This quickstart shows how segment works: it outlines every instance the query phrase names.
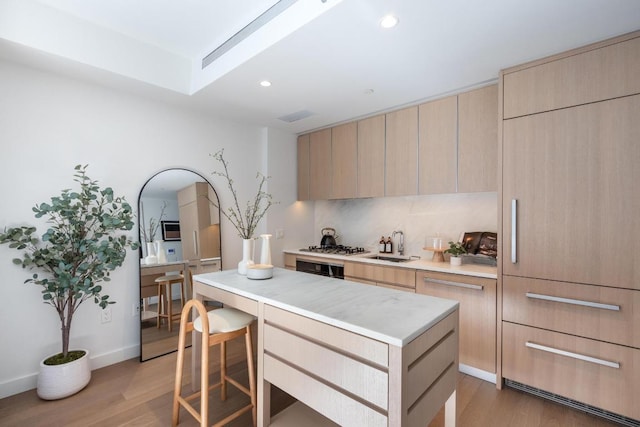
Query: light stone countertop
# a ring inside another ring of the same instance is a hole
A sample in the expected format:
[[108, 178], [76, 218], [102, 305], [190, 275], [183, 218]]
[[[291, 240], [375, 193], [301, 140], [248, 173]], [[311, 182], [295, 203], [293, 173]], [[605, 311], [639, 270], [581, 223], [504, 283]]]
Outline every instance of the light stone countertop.
[[273, 278], [265, 280], [253, 280], [238, 274], [236, 270], [228, 270], [219, 272], [195, 275], [194, 280], [264, 303], [389, 344], [402, 347], [454, 311], [459, 306], [456, 301], [362, 284], [346, 280], [341, 280], [278, 268], [274, 268]]
[[[297, 250], [284, 250], [283, 252], [287, 254], [324, 258], [331, 260], [349, 261], [367, 263], [375, 265], [380, 265], [419, 270], [465, 275], [484, 278], [497, 279], [497, 267], [493, 266], [478, 264], [464, 264], [460, 266], [453, 266], [448, 262], [434, 262], [430, 260], [420, 259], [416, 259], [405, 262], [398, 262], [370, 259], [366, 257], [377, 254], [373, 252], [360, 255], [340, 255], [316, 253]], [[379, 254], [383, 256], [390, 254]]]

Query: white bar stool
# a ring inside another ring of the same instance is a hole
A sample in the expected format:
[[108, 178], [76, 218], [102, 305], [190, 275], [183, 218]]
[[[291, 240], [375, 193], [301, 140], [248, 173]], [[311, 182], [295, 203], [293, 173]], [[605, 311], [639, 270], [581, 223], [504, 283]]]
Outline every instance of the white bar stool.
[[[208, 405], [209, 391], [221, 387], [221, 400], [226, 400], [226, 383], [228, 382], [250, 397], [251, 403], [213, 425], [213, 427], [223, 426], [251, 409], [254, 427], [257, 422], [257, 408], [256, 385], [250, 324], [256, 319], [251, 315], [232, 308], [220, 308], [208, 312], [202, 303], [196, 300], [190, 300], [185, 304], [181, 315], [173, 405], [172, 426], [176, 427], [179, 422], [180, 404], [199, 422], [202, 427], [208, 426]], [[201, 356], [201, 385], [199, 391], [185, 397], [181, 396], [186, 334], [195, 330], [200, 332], [209, 330], [209, 333], [202, 333]], [[249, 389], [227, 376], [226, 371], [226, 342], [245, 335], [247, 364], [249, 379]], [[221, 369], [219, 382], [209, 386], [209, 347], [220, 344], [220, 361]], [[200, 396], [200, 413], [188, 402]], [[188, 321], [191, 308], [197, 309], [198, 317], [192, 322]]]
[[172, 286], [175, 282], [180, 284], [180, 291], [181, 307], [183, 307], [185, 303], [184, 276], [181, 274], [169, 274], [156, 278], [155, 281], [158, 285], [158, 295], [157, 328], [160, 328], [160, 322], [162, 318], [167, 318], [169, 332], [172, 332], [172, 322], [174, 321], [174, 317], [179, 315], [179, 313], [173, 314], [172, 301]]

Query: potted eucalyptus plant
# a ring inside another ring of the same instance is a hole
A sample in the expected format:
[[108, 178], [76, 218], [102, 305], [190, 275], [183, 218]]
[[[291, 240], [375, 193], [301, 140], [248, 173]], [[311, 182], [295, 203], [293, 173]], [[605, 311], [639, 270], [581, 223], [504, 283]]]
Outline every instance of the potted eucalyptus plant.
[[451, 254], [450, 261], [451, 265], [455, 266], [459, 266], [462, 264], [462, 260], [461, 255], [466, 254], [467, 252], [463, 245], [457, 242], [449, 241], [449, 248], [443, 252]]
[[13, 259], [13, 263], [36, 272], [24, 282], [41, 286], [43, 303], [55, 308], [61, 323], [61, 352], [41, 361], [37, 388], [38, 396], [47, 400], [63, 398], [78, 392], [89, 383], [91, 375], [87, 350], [70, 350], [69, 344], [72, 321], [77, 309], [87, 300], [92, 300], [103, 309], [114, 303], [103, 291], [102, 282], [110, 282], [110, 273], [122, 265], [128, 248], [137, 249], [139, 244], [123, 233], [134, 227], [132, 208], [123, 197], [116, 197], [110, 187], [102, 188], [85, 174], [87, 166], [77, 165], [75, 169], [74, 179], [80, 186], [79, 190], [64, 189], [59, 196], [52, 197], [50, 202], [37, 204], [33, 209], [36, 218], [46, 218], [49, 227], [40, 239], [35, 235], [37, 227], [25, 226], [6, 228], [0, 235], [0, 243], [22, 252], [22, 257]]

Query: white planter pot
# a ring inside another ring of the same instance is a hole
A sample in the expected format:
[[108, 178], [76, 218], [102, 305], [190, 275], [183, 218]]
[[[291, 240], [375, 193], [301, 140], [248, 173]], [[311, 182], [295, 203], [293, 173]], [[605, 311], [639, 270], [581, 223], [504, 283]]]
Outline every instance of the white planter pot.
[[91, 378], [91, 371], [89, 361], [89, 352], [85, 350], [81, 351], [85, 351], [85, 355], [79, 359], [69, 363], [61, 365], [45, 365], [43, 360], [40, 364], [40, 370], [37, 381], [37, 394], [41, 399], [48, 400], [52, 400], [61, 399], [72, 395], [83, 389], [89, 382]]
[[450, 264], [453, 266], [461, 266], [462, 264], [462, 257], [457, 257], [451, 256], [450, 259]]

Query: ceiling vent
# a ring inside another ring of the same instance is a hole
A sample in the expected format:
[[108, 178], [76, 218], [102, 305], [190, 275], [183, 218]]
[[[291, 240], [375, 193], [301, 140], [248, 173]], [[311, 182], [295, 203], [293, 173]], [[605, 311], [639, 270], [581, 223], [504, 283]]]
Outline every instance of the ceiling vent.
[[280, 120], [288, 123], [292, 123], [308, 117], [315, 114], [307, 110], [302, 110], [297, 112], [296, 112], [283, 116], [277, 118]]
[[202, 59], [202, 70], [206, 67], [233, 48], [248, 37], [298, 1], [299, 0], [280, 0], [267, 10], [239, 31]]

